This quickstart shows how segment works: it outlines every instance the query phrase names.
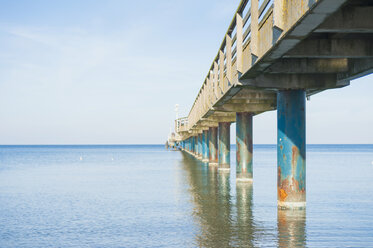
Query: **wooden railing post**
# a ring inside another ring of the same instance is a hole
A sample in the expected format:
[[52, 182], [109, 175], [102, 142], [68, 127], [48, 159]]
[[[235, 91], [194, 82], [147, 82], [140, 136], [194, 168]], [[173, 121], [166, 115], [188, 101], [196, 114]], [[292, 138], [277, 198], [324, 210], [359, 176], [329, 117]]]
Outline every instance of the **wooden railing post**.
[[209, 106], [212, 105], [213, 101], [213, 82], [211, 76], [212, 78], [212, 71], [210, 70], [208, 75], [209, 89]]
[[285, 27], [284, 26], [284, 0], [274, 0], [273, 15], [273, 29], [272, 44], [275, 44], [282, 34]]
[[217, 100], [219, 96], [218, 83], [218, 65], [216, 61], [214, 61], [214, 84], [215, 96]]
[[219, 50], [219, 64], [220, 68], [219, 79], [219, 83], [221, 91], [223, 91], [224, 94], [226, 90], [226, 88], [224, 82], [224, 58], [225, 60], [224, 52], [221, 50]]
[[243, 21], [242, 17], [240, 13], [237, 13], [236, 16], [236, 37], [237, 35], [236, 42], [236, 60], [237, 70], [239, 73], [243, 73], [243, 55], [242, 57], [243, 51]]
[[251, 39], [250, 44], [252, 59], [252, 65], [255, 64], [256, 61], [258, 57], [258, 25], [259, 11], [258, 0], [251, 0]]
[[230, 35], [227, 34], [226, 37], [226, 75], [228, 80], [228, 84], [231, 84], [232, 82], [232, 40], [230, 36]]

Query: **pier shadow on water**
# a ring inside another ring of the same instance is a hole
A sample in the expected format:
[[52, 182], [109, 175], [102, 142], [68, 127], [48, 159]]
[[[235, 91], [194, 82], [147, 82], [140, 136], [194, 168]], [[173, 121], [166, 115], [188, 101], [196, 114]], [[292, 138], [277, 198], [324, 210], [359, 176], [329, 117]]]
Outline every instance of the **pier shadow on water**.
[[189, 187], [190, 198], [192, 203], [192, 216], [196, 226], [196, 232], [193, 246], [200, 247], [261, 247], [266, 246], [289, 247], [306, 247], [306, 210], [298, 210], [294, 211], [273, 209], [277, 212], [277, 223], [274, 222], [272, 228], [267, 225], [262, 224], [261, 217], [255, 215], [253, 195], [253, 183], [243, 182], [236, 182], [230, 178], [232, 172], [219, 171], [217, 166], [209, 166], [205, 163], [203, 163], [186, 153], [182, 153], [182, 164]]

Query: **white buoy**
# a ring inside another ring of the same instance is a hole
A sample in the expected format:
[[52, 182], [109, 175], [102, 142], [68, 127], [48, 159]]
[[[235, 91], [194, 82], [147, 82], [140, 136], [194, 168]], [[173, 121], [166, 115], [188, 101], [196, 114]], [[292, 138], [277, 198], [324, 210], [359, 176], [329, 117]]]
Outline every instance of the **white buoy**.
[[82, 155], [81, 157], [80, 155], [80, 161], [84, 160], [83, 159]]
[[114, 158], [112, 156], [111, 160], [114, 161]]

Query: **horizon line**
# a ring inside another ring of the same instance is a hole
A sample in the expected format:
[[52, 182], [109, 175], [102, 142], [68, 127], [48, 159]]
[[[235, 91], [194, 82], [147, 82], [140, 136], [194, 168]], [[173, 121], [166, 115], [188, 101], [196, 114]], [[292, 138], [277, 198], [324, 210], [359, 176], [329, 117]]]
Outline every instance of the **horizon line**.
[[[123, 143], [125, 144], [0, 144], [0, 146], [125, 146], [125, 145], [129, 146], [133, 146], [152, 145], [164, 145], [166, 144], [158, 143], [138, 144], [127, 144]], [[373, 143], [308, 143], [305, 145], [373, 145]], [[278, 145], [275, 143], [271, 144], [267, 143], [259, 143], [255, 144], [255, 143], [252, 145]], [[237, 144], [233, 143], [232, 142], [231, 146]]]

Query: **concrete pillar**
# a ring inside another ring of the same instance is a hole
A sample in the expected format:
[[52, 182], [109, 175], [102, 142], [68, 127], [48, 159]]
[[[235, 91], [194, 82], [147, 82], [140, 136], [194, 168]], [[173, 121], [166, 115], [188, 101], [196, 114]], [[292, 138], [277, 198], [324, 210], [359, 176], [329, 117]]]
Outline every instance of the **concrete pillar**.
[[252, 139], [253, 131], [253, 113], [237, 113], [236, 116], [236, 175], [236, 179], [240, 181], [253, 181], [253, 137]]
[[219, 170], [230, 170], [230, 123], [228, 122], [221, 122], [218, 127], [219, 135], [218, 139], [219, 143], [219, 148], [218, 157], [219, 163], [218, 161], [219, 166]]
[[204, 130], [202, 136], [202, 153], [202, 162], [209, 162], [209, 132], [208, 130]]
[[194, 136], [194, 154], [197, 158], [198, 156], [198, 135], [196, 136]]
[[209, 130], [209, 165], [218, 165], [218, 128], [216, 127], [210, 127]]
[[195, 152], [195, 136], [192, 136], [192, 140], [191, 145], [192, 146], [191, 149], [192, 154], [196, 153]]
[[306, 205], [306, 144], [305, 121], [305, 90], [285, 90], [278, 92], [277, 101], [278, 125], [277, 155], [278, 165], [278, 208], [285, 209], [304, 208]]
[[198, 158], [201, 159], [202, 159], [202, 134], [198, 134]]

